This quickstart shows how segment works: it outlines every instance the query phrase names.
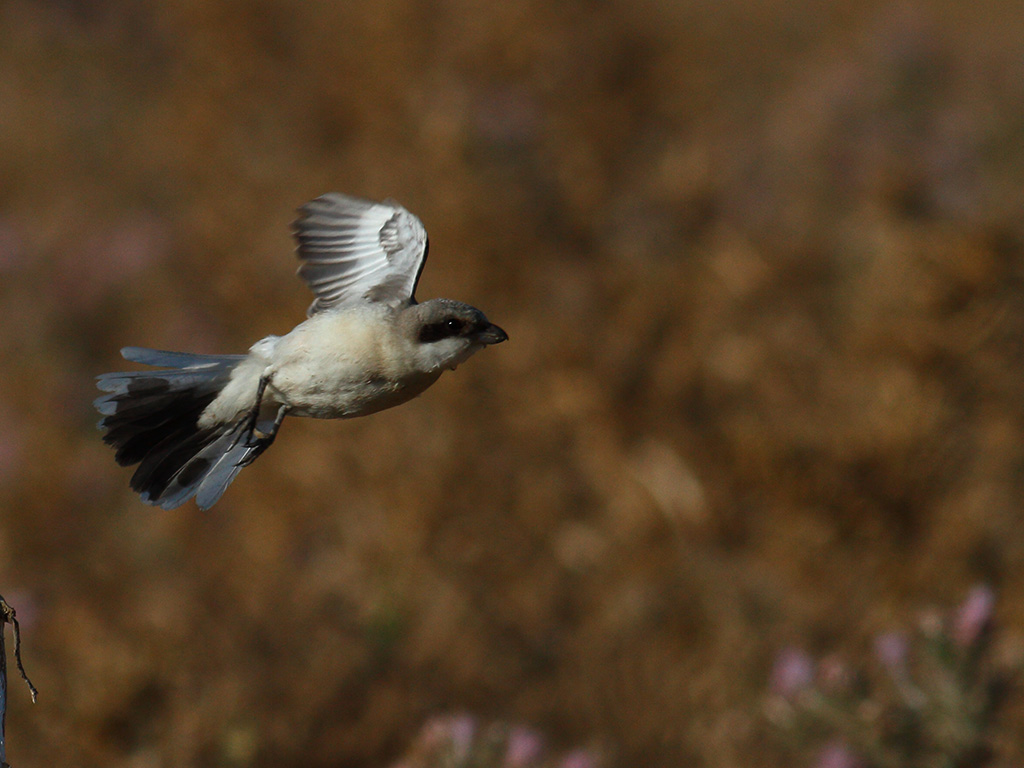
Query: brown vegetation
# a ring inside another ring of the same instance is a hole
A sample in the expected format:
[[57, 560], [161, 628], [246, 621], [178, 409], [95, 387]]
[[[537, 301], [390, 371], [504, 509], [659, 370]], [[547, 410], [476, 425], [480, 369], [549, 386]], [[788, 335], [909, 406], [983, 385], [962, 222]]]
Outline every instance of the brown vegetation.
[[[1007, 644], [1024, 621], [1024, 442], [1024, 112], [1024, 5], [1018, 2], [547, 2], [196, 0], [162, 3], [14, 0], [0, 5], [0, 354], [0, 589], [22, 618], [25, 662], [41, 693], [35, 708], [13, 687], [7, 753], [14, 766], [387, 766], [431, 715], [455, 710], [539, 727], [561, 747], [597, 744], [620, 766], [796, 765], [763, 721], [763, 696], [775, 655], [787, 645], [868, 655], [871, 637], [929, 605], [953, 606], [978, 581], [994, 586]], [[424, 220], [433, 246], [419, 294], [468, 300], [508, 331], [512, 341], [482, 354], [409, 405], [352, 423], [294, 420], [210, 513], [155, 511], [140, 504], [94, 428], [92, 375], [117, 367], [123, 344], [230, 353], [300, 320], [309, 298], [293, 275], [288, 228], [294, 207], [327, 190], [399, 200]], [[992, 728], [999, 760], [1022, 759], [1024, 712], [1011, 706]]]

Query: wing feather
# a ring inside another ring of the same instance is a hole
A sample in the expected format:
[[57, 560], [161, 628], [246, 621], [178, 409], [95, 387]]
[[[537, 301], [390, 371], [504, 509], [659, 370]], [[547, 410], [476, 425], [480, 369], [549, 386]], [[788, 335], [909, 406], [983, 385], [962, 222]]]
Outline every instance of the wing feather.
[[310, 315], [342, 305], [367, 301], [379, 301], [396, 305], [414, 300], [414, 292], [427, 255], [427, 235], [420, 220], [398, 204], [391, 202], [379, 203], [331, 192], [314, 200], [300, 208], [301, 217], [294, 223], [294, 234], [298, 244], [297, 253], [302, 262], [298, 272], [316, 297], [309, 309]]

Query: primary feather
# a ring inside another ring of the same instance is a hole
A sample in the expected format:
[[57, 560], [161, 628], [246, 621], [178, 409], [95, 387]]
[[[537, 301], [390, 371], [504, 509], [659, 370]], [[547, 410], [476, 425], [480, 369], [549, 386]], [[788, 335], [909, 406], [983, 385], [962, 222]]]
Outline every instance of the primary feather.
[[427, 255], [427, 234], [419, 219], [402, 207], [390, 202], [378, 203], [332, 192], [315, 199], [300, 209], [302, 215], [294, 224], [294, 233], [298, 243], [297, 254], [303, 262], [298, 273], [317, 297], [308, 310], [309, 315], [349, 303], [375, 301], [396, 305], [413, 300], [416, 285]]

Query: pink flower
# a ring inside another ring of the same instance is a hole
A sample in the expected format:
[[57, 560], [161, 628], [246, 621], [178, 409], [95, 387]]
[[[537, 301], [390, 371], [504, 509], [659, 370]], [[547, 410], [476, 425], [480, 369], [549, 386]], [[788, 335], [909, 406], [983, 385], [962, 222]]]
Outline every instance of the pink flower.
[[769, 685], [771, 692], [788, 700], [792, 700], [803, 691], [812, 686], [814, 677], [814, 662], [807, 653], [797, 647], [787, 647], [780, 652], [772, 669]]
[[990, 626], [993, 614], [995, 602], [995, 594], [990, 588], [984, 585], [979, 585], [972, 589], [963, 603], [954, 614], [951, 629], [952, 640], [959, 646], [963, 648], [968, 648], [974, 645]]
[[875, 652], [876, 656], [885, 668], [894, 676], [901, 677], [906, 674], [906, 664], [909, 648], [906, 637], [902, 633], [892, 632], [877, 636], [874, 643]]
[[560, 764], [560, 768], [598, 768], [598, 762], [595, 756], [585, 750], [575, 750], [564, 757]]
[[525, 768], [535, 763], [541, 756], [543, 752], [543, 742], [540, 736], [535, 732], [523, 727], [516, 727], [511, 729], [508, 736], [506, 752], [503, 764], [506, 768]]
[[849, 748], [843, 740], [837, 739], [826, 744], [822, 749], [815, 763], [815, 768], [862, 768], [863, 762]]
[[469, 715], [456, 715], [451, 718], [448, 725], [451, 743], [456, 762], [460, 763], [467, 758], [471, 749], [477, 726], [474, 718]]

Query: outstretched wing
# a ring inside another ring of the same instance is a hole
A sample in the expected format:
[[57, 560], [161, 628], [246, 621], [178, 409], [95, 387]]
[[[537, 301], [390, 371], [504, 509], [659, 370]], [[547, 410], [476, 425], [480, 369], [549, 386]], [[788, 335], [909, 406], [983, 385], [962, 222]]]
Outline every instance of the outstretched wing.
[[388, 202], [380, 203], [330, 192], [310, 202], [300, 209], [301, 216], [294, 224], [294, 234], [298, 243], [297, 252], [302, 262], [298, 272], [316, 296], [308, 311], [309, 315], [346, 304], [370, 301], [398, 304], [413, 300], [415, 288], [425, 261], [428, 247], [426, 231], [418, 218], [396, 203]]

